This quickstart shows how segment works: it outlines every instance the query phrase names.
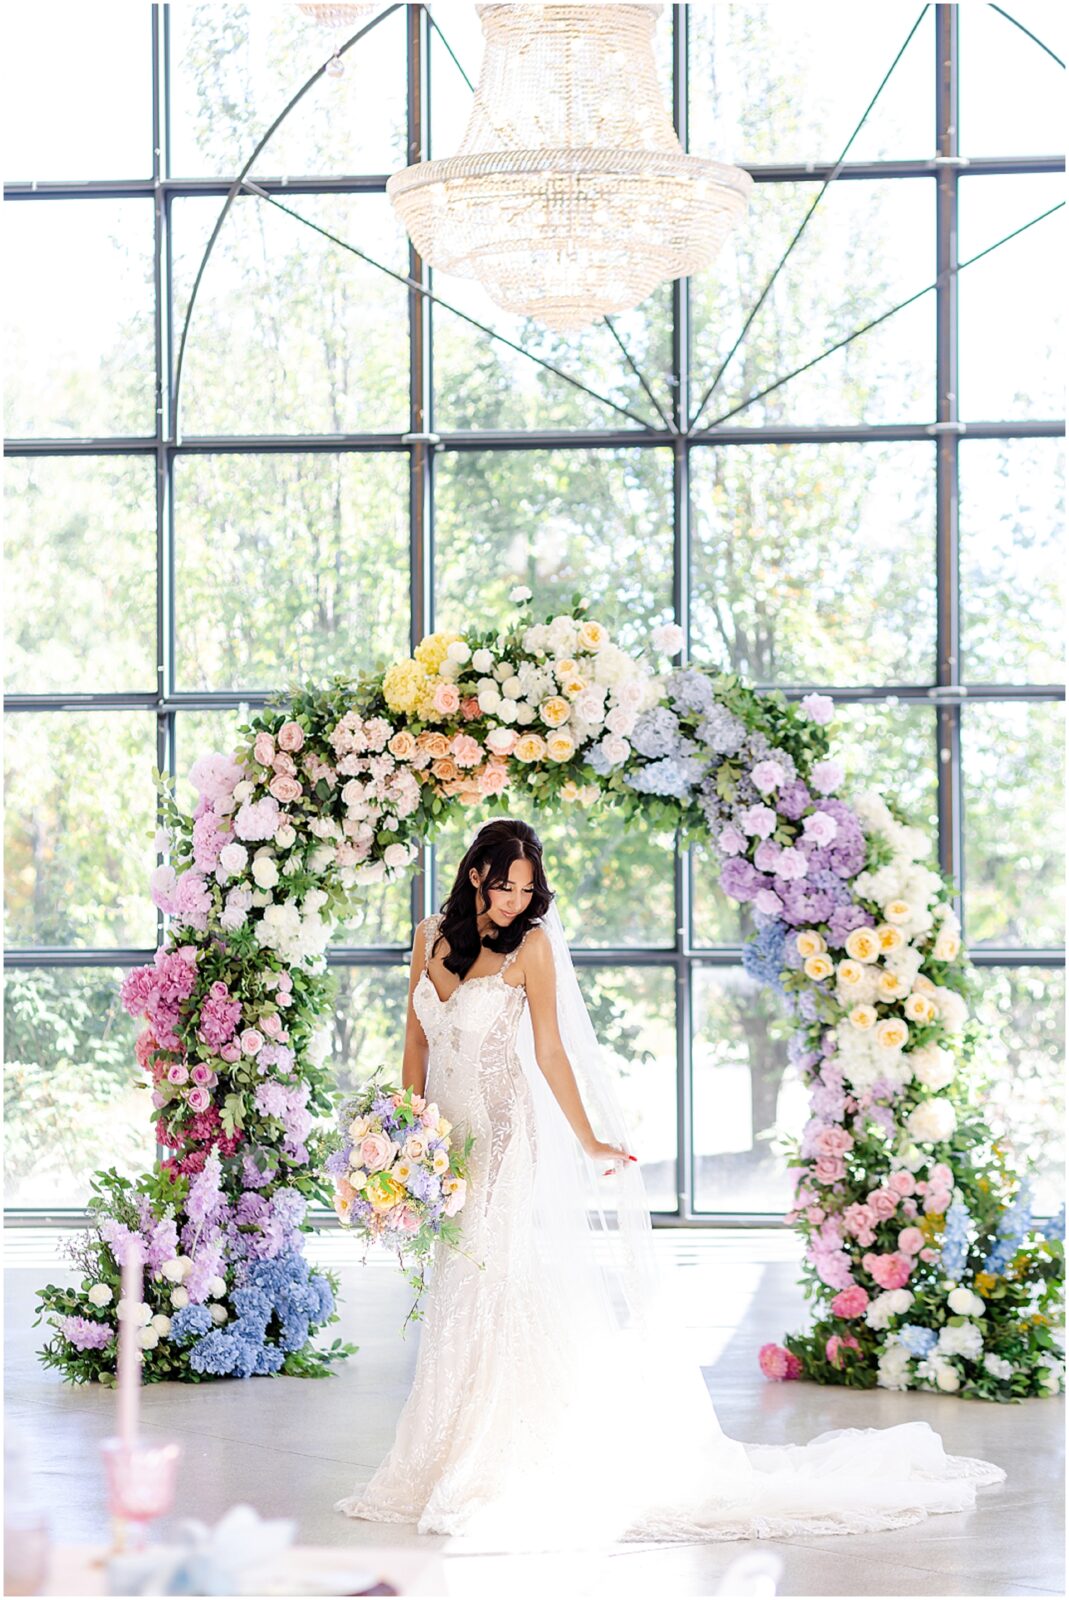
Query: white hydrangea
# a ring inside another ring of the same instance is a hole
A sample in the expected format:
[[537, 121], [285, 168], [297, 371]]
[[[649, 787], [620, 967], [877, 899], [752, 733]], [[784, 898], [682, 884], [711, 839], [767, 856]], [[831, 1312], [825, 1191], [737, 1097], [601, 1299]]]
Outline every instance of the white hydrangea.
[[886, 1329], [891, 1318], [902, 1315], [908, 1311], [914, 1300], [914, 1294], [903, 1288], [882, 1292], [869, 1302], [865, 1310], [865, 1320], [869, 1327], [879, 1330]]
[[905, 1390], [911, 1386], [911, 1359], [909, 1353], [903, 1345], [896, 1340], [890, 1340], [878, 1356], [877, 1385], [886, 1389]]
[[971, 1360], [978, 1360], [983, 1348], [983, 1336], [981, 1331], [973, 1321], [960, 1324], [948, 1324], [940, 1330], [938, 1341], [938, 1352], [945, 1357], [962, 1356]]
[[919, 1379], [936, 1387], [945, 1392], [956, 1392], [960, 1387], [960, 1376], [952, 1364], [933, 1352], [932, 1355], [918, 1362], [916, 1370]]
[[1008, 1360], [992, 1352], [988, 1352], [984, 1357], [983, 1366], [988, 1373], [1001, 1381], [1007, 1381], [1012, 1377], [1014, 1370], [1012, 1363]]
[[957, 1125], [957, 1117], [953, 1105], [943, 1097], [934, 1097], [917, 1104], [906, 1119], [906, 1131], [912, 1139], [920, 1143], [940, 1143], [950, 1138]]

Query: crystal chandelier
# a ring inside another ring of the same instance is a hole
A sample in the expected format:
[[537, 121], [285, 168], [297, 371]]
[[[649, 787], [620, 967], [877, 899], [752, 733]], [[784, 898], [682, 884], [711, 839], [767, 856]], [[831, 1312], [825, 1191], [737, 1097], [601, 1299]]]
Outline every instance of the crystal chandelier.
[[640, 303], [658, 283], [707, 268], [747, 206], [752, 180], [742, 169], [687, 155], [680, 146], [657, 82], [651, 38], [661, 5], [565, 5], [479, 4], [486, 54], [470, 118], [457, 155], [405, 168], [388, 179], [387, 191], [420, 257], [441, 271], [478, 279], [494, 302], [509, 312], [529, 314], [551, 329], [565, 332]]
[[347, 4], [309, 3], [299, 0], [297, 9], [324, 29], [338, 34], [335, 46], [335, 52], [325, 66], [326, 74], [332, 77], [341, 77], [345, 71], [338, 52], [342, 43], [341, 32], [377, 9], [377, 0], [367, 3]]

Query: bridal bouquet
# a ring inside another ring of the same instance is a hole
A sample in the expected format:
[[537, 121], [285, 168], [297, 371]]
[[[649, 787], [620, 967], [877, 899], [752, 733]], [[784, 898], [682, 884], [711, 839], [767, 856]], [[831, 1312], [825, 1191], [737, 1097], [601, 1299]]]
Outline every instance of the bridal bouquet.
[[451, 1138], [452, 1124], [440, 1114], [438, 1106], [410, 1090], [376, 1082], [374, 1077], [357, 1095], [347, 1097], [339, 1106], [335, 1144], [325, 1166], [334, 1180], [334, 1208], [342, 1224], [370, 1243], [382, 1242], [396, 1249], [398, 1259], [418, 1295], [406, 1319], [419, 1318], [419, 1300], [425, 1284], [425, 1266], [432, 1247], [439, 1238], [457, 1248], [461, 1229], [456, 1217], [465, 1203], [467, 1163], [474, 1137], [470, 1133], [458, 1147]]

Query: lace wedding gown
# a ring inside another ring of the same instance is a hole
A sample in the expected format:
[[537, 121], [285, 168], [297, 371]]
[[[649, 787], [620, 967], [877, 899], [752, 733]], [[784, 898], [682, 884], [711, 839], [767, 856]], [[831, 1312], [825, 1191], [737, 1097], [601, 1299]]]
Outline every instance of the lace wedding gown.
[[[1006, 1473], [993, 1463], [945, 1455], [940, 1436], [921, 1420], [880, 1429], [835, 1429], [800, 1445], [747, 1445], [724, 1436], [698, 1366], [623, 1334], [594, 1348], [572, 1329], [584, 1320], [553, 1295], [557, 1279], [541, 1270], [532, 1223], [537, 1146], [529, 1083], [516, 1053], [516, 1035], [527, 1002], [522, 983], [509, 980], [517, 949], [496, 972], [464, 981], [443, 1001], [424, 964], [412, 1001], [429, 1043], [426, 1092], [460, 1133], [474, 1133], [463, 1222], [463, 1251], [435, 1245], [414, 1377], [389, 1453], [368, 1482], [334, 1506], [354, 1518], [416, 1525], [418, 1532], [457, 1535], [457, 1549], [535, 1550], [627, 1540], [722, 1540], [870, 1532], [914, 1524], [929, 1513], [969, 1509], [977, 1486], [1002, 1481]], [[423, 923], [425, 952], [432, 948], [440, 916]]]

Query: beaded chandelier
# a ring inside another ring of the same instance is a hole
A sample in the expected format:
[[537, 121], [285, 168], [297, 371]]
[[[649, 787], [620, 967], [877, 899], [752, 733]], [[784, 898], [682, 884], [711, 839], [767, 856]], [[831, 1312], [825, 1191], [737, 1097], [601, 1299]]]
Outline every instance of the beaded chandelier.
[[489, 4], [477, 6], [485, 36], [485, 54], [471, 115], [457, 155], [405, 168], [388, 179], [387, 192], [422, 259], [443, 272], [477, 278], [493, 301], [507, 311], [529, 315], [553, 330], [568, 331], [639, 304], [660, 282], [708, 267], [746, 208], [752, 179], [741, 169], [684, 154], [658, 86], [651, 39], [660, 4], [573, 5]]

